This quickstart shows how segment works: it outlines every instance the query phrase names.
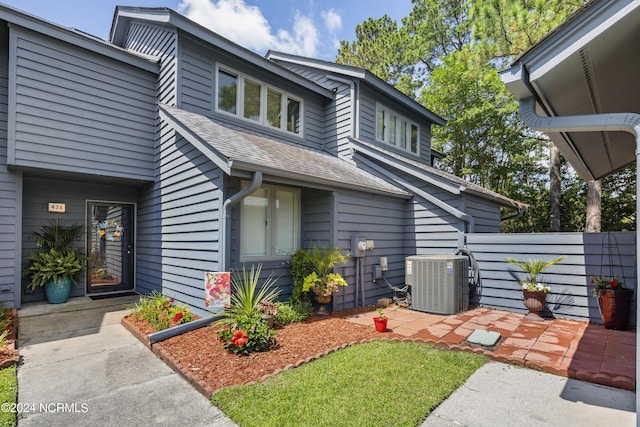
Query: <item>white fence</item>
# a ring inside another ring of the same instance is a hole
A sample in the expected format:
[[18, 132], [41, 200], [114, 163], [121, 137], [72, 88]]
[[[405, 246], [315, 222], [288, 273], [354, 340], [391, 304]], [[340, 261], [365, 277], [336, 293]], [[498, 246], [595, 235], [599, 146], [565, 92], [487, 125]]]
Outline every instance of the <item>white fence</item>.
[[[539, 259], [549, 260], [562, 256], [568, 257], [563, 261], [548, 268], [542, 275], [545, 282], [550, 284], [552, 289], [547, 299], [547, 309], [556, 317], [571, 318], [601, 323], [597, 301], [591, 297], [592, 288], [591, 282], [592, 276], [617, 276], [621, 278], [625, 287], [636, 289], [636, 234], [627, 232], [616, 232], [612, 233], [553, 233], [519, 234], [465, 234], [465, 248], [469, 250], [477, 260], [481, 277], [481, 284], [478, 288], [474, 303], [482, 306], [521, 312], [526, 312], [523, 302], [519, 282], [526, 275], [519, 268], [506, 262], [506, 258], [510, 257], [518, 260]], [[630, 323], [635, 326], [635, 301]]]

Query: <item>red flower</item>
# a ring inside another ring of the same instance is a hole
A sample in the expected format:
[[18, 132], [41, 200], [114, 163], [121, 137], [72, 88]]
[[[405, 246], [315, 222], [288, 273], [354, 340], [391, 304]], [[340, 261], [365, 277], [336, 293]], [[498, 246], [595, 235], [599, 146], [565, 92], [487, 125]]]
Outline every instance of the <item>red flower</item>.
[[173, 318], [173, 322], [175, 323], [178, 323], [184, 316], [182, 312], [177, 312]]
[[246, 331], [242, 330], [235, 330], [233, 333], [232, 343], [238, 347], [241, 347], [248, 342], [248, 339]]
[[612, 288], [617, 288], [619, 286], [619, 282], [617, 280], [613, 279], [610, 283]]

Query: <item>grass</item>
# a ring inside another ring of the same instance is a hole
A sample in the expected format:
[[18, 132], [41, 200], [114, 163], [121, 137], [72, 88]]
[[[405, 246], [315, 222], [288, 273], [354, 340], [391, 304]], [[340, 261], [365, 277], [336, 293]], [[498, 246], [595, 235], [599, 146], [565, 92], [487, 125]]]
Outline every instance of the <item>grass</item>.
[[[17, 402], [17, 368], [14, 366], [0, 370], [0, 405], [7, 403], [14, 404]], [[5, 427], [12, 426], [16, 426], [16, 413], [9, 411], [0, 411], [0, 426]]]
[[369, 343], [348, 347], [293, 370], [289, 370], [258, 383], [224, 389], [212, 396], [212, 403], [217, 406], [241, 427], [296, 426], [418, 426], [431, 411], [466, 381], [468, 377], [487, 361], [485, 357], [469, 353], [439, 350], [422, 343], [391, 341], [375, 341]]

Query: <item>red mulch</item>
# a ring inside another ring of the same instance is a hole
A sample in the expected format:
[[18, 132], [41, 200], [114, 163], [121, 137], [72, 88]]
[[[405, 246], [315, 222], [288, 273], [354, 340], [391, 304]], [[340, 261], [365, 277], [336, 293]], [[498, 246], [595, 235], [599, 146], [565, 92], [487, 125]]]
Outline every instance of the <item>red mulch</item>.
[[[315, 359], [336, 349], [352, 344], [382, 338], [404, 338], [392, 333], [377, 333], [373, 327], [359, 326], [340, 317], [350, 313], [335, 313], [328, 317], [315, 316], [302, 322], [275, 328], [278, 348], [270, 351], [253, 353], [247, 356], [236, 355], [225, 350], [216, 333], [221, 327], [215, 324], [177, 336], [153, 345], [152, 349], [177, 369], [204, 393], [208, 395], [224, 387], [254, 382], [270, 375]], [[123, 319], [123, 324], [146, 335], [152, 331], [145, 322], [140, 322], [128, 316]]]
[[10, 320], [9, 329], [9, 333], [6, 338], [9, 341], [4, 346], [0, 347], [0, 370], [17, 364], [19, 360], [19, 353], [16, 347], [18, 320], [17, 311], [14, 309], [4, 309], [9, 311]]

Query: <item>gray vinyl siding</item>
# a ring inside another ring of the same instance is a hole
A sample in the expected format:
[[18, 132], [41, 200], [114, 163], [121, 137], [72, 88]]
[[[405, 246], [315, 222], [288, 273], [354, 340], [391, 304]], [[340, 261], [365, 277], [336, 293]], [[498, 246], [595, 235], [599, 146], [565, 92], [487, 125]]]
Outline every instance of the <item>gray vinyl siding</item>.
[[[365, 301], [366, 305], [375, 303], [380, 297], [389, 297], [392, 293], [384, 282], [373, 283], [373, 271], [374, 265], [378, 265], [380, 256], [387, 256], [389, 269], [384, 275], [391, 284], [398, 285], [404, 283], [404, 261], [407, 256], [404, 237], [405, 231], [405, 221], [408, 201], [403, 199], [391, 198], [362, 194], [336, 193], [334, 202], [335, 230], [335, 245], [344, 249], [351, 249], [351, 240], [352, 236], [360, 235], [374, 241], [375, 248], [367, 252], [367, 256], [363, 259], [364, 267]], [[349, 286], [340, 290], [333, 298], [333, 310], [342, 310], [362, 304], [362, 294], [358, 294], [358, 302], [355, 301], [356, 287], [356, 260], [352, 258], [345, 266], [338, 266], [337, 272], [343, 274]]]
[[[59, 219], [67, 223], [79, 223], [84, 225], [86, 231], [86, 200], [128, 203], [136, 204], [137, 200], [137, 188], [130, 186], [126, 186], [32, 177], [25, 176], [24, 180], [22, 229], [21, 234], [22, 250], [21, 257], [22, 261], [21, 270], [28, 265], [28, 258], [31, 253], [40, 249], [36, 247], [32, 232], [37, 231], [51, 220]], [[28, 279], [23, 279], [23, 291], [22, 302], [28, 302], [45, 300], [44, 289], [39, 287], [34, 293], [24, 291]], [[84, 271], [80, 276], [77, 287], [73, 287], [71, 296], [81, 296], [86, 294], [86, 275]], [[49, 202], [64, 203], [66, 207], [66, 213], [49, 213], [47, 207]], [[73, 247], [86, 250], [86, 240], [83, 238], [73, 243]]]
[[331, 247], [333, 243], [332, 226], [332, 195], [328, 191], [305, 189], [302, 193], [302, 248], [309, 248], [315, 245], [322, 247]]
[[157, 182], [145, 188], [141, 197], [138, 211], [137, 274], [137, 283], [139, 291], [147, 293], [158, 290], [182, 303], [190, 305], [199, 316], [207, 314], [204, 302], [204, 274], [208, 271], [219, 271], [219, 222], [222, 199], [223, 172], [180, 136], [176, 137], [173, 131], [167, 131], [162, 137], [157, 168]]
[[144, 180], [153, 179], [153, 152], [156, 110], [155, 103], [156, 75], [140, 69], [18, 27], [10, 27], [10, 80], [13, 84], [9, 89], [10, 118], [8, 162], [18, 166]]
[[[431, 165], [431, 133], [430, 129], [431, 123], [425, 119], [421, 118], [395, 103], [390, 98], [386, 98], [371, 90], [369, 86], [362, 84], [360, 86], [360, 138], [366, 141], [381, 145], [382, 147], [393, 151], [412, 159], [418, 159], [427, 165]], [[419, 157], [412, 153], [395, 147], [376, 140], [376, 106], [377, 102], [418, 125], [420, 136], [420, 148]]]
[[8, 37], [6, 25], [0, 28], [0, 38], [2, 42], [0, 46], [0, 302], [7, 307], [20, 307], [20, 292], [19, 287], [14, 285], [20, 281], [19, 270], [22, 261], [17, 257], [21, 250], [22, 243], [20, 239], [21, 215], [21, 175], [7, 170], [7, 125], [8, 103]]
[[176, 83], [178, 70], [177, 63], [178, 49], [177, 34], [175, 29], [162, 27], [147, 24], [135, 23], [131, 23], [124, 48], [138, 53], [160, 63], [160, 74], [158, 78], [158, 90], [157, 101], [164, 104], [172, 105], [176, 105], [178, 96]]
[[[472, 252], [478, 263], [482, 280], [480, 295], [474, 302], [481, 306], [518, 312], [526, 312], [519, 283], [524, 277], [522, 270], [506, 262], [507, 256], [518, 260], [539, 259], [549, 260], [562, 256], [568, 257], [563, 261], [549, 268], [542, 274], [543, 280], [551, 285], [551, 292], [547, 298], [547, 308], [555, 316], [597, 322], [601, 323], [597, 300], [591, 297], [592, 287], [590, 283], [592, 276], [608, 276], [615, 275], [621, 278], [626, 287], [636, 288], [636, 252], [635, 233], [612, 232], [611, 247], [607, 248], [607, 233], [551, 233], [529, 234], [466, 234], [466, 248]], [[635, 317], [635, 301], [632, 305], [632, 321]], [[609, 260], [609, 253], [613, 254], [612, 269]]]
[[[318, 95], [304, 90], [282, 77], [270, 74], [255, 65], [241, 60], [213, 46], [205, 45], [182, 36], [180, 44], [179, 79], [178, 87], [180, 108], [215, 118], [223, 122], [235, 125], [262, 135], [318, 149], [322, 149], [324, 134], [325, 106], [326, 100]], [[302, 107], [303, 133], [302, 137], [294, 134], [258, 124], [240, 117], [216, 111], [215, 98], [216, 70], [218, 66], [225, 67], [257, 80], [266, 85], [285, 92], [302, 100]]]
[[500, 206], [485, 199], [484, 199], [475, 196], [463, 195], [464, 212], [473, 217], [475, 224], [474, 233], [500, 233], [500, 219], [501, 215], [500, 210]]

